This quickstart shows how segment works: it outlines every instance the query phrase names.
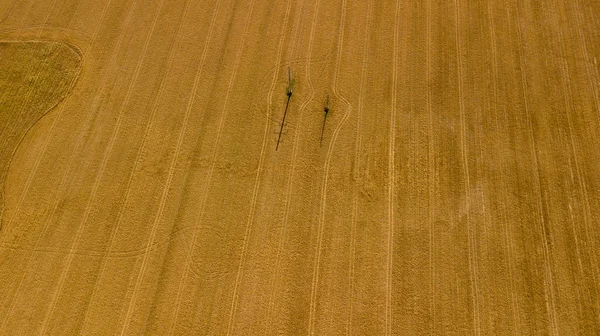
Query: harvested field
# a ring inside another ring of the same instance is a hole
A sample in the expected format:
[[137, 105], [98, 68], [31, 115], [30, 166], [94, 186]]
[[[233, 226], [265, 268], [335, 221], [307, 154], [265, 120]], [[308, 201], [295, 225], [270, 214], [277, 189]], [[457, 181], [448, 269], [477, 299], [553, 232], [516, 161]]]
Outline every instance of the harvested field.
[[3, 195], [4, 188], [1, 187], [5, 179], [8, 165], [16, 149], [29, 129], [52, 108], [65, 98], [72, 87], [78, 74], [81, 58], [76, 49], [62, 43], [50, 42], [0, 42], [0, 171], [0, 213], [2, 213]]
[[577, 0], [450, 0], [446, 1], [220, 0], [0, 0], [0, 151], [1, 220], [0, 239], [0, 335], [472, 335], [594, 335], [600, 333], [600, 176], [600, 2]]

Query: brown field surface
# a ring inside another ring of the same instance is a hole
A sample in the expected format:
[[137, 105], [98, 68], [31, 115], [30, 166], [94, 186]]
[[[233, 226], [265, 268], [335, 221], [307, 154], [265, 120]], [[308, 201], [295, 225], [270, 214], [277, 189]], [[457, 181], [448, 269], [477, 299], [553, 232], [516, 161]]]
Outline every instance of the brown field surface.
[[[144, 0], [0, 0], [0, 335], [600, 335], [600, 34], [600, 2], [593, 0]], [[277, 151], [277, 143], [288, 98], [288, 68], [295, 81]]]

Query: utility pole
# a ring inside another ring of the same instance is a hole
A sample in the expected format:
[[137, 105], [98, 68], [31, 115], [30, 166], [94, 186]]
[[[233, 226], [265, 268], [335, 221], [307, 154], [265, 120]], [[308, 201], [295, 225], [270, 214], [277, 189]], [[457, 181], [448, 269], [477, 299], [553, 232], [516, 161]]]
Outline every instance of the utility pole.
[[292, 80], [290, 67], [288, 65], [288, 85], [286, 94], [287, 96], [287, 101], [282, 121], [280, 130], [276, 147], [276, 151], [278, 148], [284, 126], [286, 116], [289, 105], [293, 92], [293, 87], [294, 81]]
[[320, 140], [320, 147], [322, 144], [322, 142], [325, 128], [327, 116], [330, 109], [329, 94], [327, 97], [327, 102], [325, 107], [324, 108], [324, 118], [321, 135]]

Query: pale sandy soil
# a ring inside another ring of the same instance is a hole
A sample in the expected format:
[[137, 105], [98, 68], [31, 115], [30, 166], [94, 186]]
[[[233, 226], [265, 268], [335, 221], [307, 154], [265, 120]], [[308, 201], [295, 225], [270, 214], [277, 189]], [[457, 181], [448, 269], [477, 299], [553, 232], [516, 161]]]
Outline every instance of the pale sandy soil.
[[[3, 190], [0, 238], [0, 335], [595, 335], [600, 333], [600, 74], [600, 2], [579, 0], [450, 0], [446, 1], [250, 0], [0, 0], [0, 42], [0, 64], [0, 75], [10, 68], [23, 74], [17, 82], [0, 79], [0, 182]], [[287, 96], [288, 66], [296, 80], [279, 148], [275, 150]], [[28, 75], [47, 74], [38, 96], [21, 93], [32, 85]], [[38, 52], [49, 46], [64, 48], [64, 58]], [[331, 102], [321, 146], [320, 139], [327, 96]], [[10, 47], [30, 56], [9, 56]], [[19, 120], [12, 129], [5, 121]]]

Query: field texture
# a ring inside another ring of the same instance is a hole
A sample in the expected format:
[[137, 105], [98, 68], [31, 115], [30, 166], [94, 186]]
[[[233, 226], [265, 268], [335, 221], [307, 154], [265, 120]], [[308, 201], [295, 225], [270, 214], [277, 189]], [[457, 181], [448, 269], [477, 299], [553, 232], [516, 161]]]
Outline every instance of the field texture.
[[[600, 29], [600, 1], [587, 0], [0, 0], [0, 331], [0, 335], [600, 335]], [[295, 83], [290, 96], [288, 70]]]
[[35, 123], [67, 95], [73, 85], [78, 73], [81, 58], [76, 49], [61, 43], [35, 42], [0, 42], [0, 209], [0, 214], [2, 212], [5, 175], [12, 156], [27, 132]]

